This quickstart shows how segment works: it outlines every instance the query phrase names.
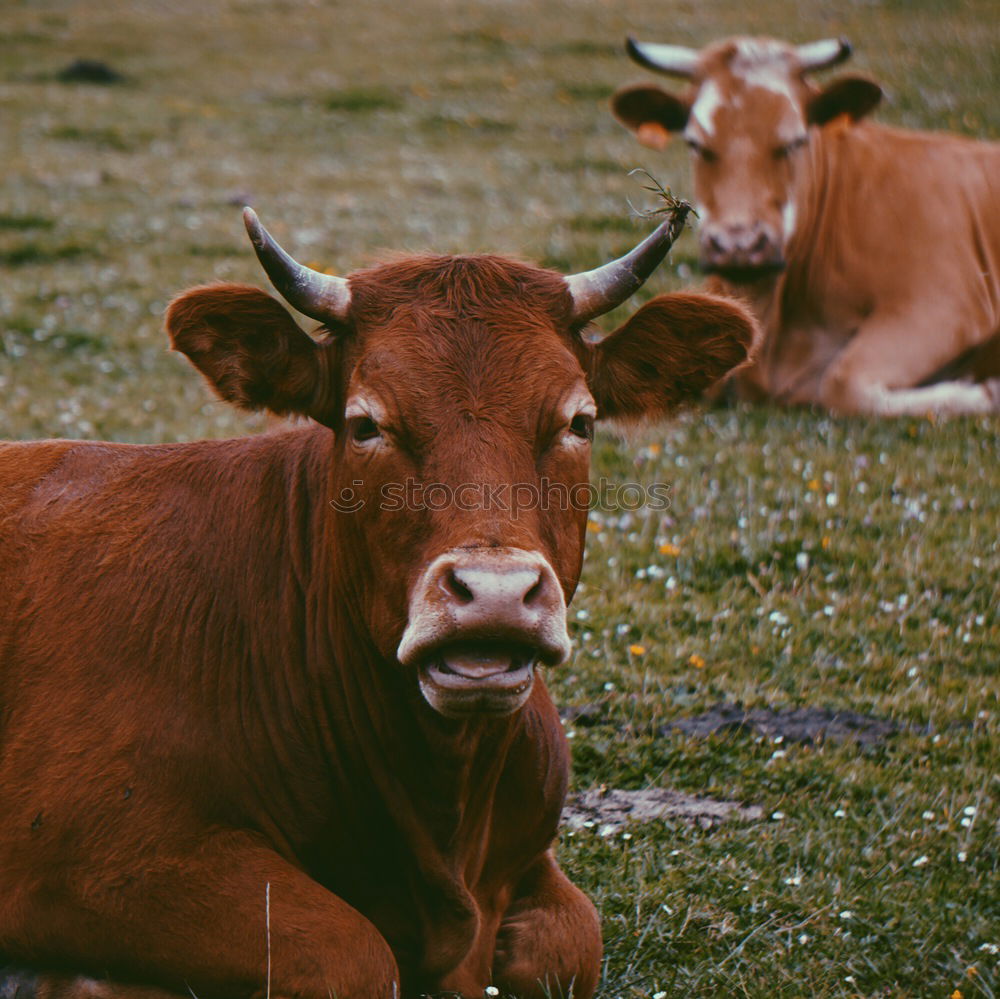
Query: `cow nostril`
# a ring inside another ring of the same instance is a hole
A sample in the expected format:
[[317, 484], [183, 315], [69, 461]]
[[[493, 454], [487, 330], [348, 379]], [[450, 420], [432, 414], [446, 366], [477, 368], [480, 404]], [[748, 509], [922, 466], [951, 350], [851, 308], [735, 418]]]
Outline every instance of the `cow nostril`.
[[540, 572], [536, 581], [526, 592], [523, 598], [523, 602], [526, 606], [530, 606], [534, 603], [541, 597], [543, 588], [543, 578]]
[[756, 254], [765, 253], [769, 246], [769, 242], [766, 233], [760, 233], [755, 240], [750, 248], [750, 252]]
[[462, 581], [454, 569], [449, 569], [445, 577], [445, 586], [447, 590], [452, 596], [457, 597], [460, 603], [465, 604], [472, 603], [475, 598], [474, 594], [471, 588]]

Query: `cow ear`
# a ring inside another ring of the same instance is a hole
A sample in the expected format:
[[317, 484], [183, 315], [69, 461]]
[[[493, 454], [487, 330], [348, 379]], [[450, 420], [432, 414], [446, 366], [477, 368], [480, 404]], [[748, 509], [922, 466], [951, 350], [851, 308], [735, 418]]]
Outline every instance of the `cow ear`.
[[669, 133], [684, 130], [691, 109], [688, 102], [655, 86], [636, 85], [620, 89], [613, 95], [611, 104], [614, 115], [627, 127], [636, 133], [640, 141], [655, 148], [663, 148], [668, 140]]
[[808, 101], [806, 112], [808, 124], [823, 125], [842, 115], [846, 115], [853, 121], [858, 121], [873, 111], [882, 99], [883, 91], [877, 83], [864, 77], [854, 76], [838, 78]]
[[598, 417], [632, 421], [663, 416], [684, 402], [692, 400], [733, 369], [747, 361], [758, 336], [758, 324], [741, 304], [720, 296], [686, 293], [659, 296], [642, 307], [620, 328], [590, 349], [588, 384], [598, 408]]
[[332, 351], [303, 332], [280, 303], [256, 287], [233, 284], [219, 284], [191, 289], [173, 300], [166, 311], [166, 326], [173, 348], [186, 355], [223, 399], [247, 410], [267, 410], [280, 415], [302, 415], [328, 424], [335, 418]]

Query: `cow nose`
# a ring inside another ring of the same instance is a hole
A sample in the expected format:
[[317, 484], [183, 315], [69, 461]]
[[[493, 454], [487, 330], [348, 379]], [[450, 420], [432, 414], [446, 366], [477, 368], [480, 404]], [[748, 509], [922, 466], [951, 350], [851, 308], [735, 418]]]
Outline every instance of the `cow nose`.
[[534, 633], [542, 622], [565, 611], [561, 588], [552, 569], [539, 554], [527, 552], [509, 553], [497, 556], [488, 550], [476, 550], [466, 554], [458, 553], [439, 562], [428, 584], [441, 593], [442, 610], [448, 613], [455, 629], [472, 631], [482, 630], [515, 637], [518, 632], [528, 635]]
[[782, 249], [777, 236], [766, 223], [758, 221], [748, 224], [722, 224], [704, 227], [702, 239], [702, 264], [709, 270], [774, 268], [782, 266]]
[[454, 599], [461, 614], [479, 615], [530, 614], [551, 604], [551, 583], [540, 566], [528, 566], [509, 565], [499, 569], [460, 564], [442, 567], [442, 586]]
[[549, 562], [537, 552], [506, 548], [454, 549], [435, 559], [419, 579], [411, 595], [409, 620], [397, 653], [403, 663], [423, 656], [429, 649], [448, 643], [480, 640], [508, 642], [533, 648], [544, 662], [557, 663], [569, 655], [569, 643], [565, 624], [566, 608], [561, 586]]

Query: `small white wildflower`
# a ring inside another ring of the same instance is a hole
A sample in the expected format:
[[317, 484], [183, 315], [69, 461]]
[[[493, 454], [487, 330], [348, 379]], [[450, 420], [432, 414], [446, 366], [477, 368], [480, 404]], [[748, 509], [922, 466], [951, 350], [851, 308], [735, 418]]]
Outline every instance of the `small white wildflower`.
[[569, 729], [566, 733], [567, 739], [575, 739], [577, 735], [576, 729]]
[[805, 572], [809, 567], [810, 562], [809, 555], [805, 552], [799, 552], [796, 556], [795, 560], [796, 568], [801, 572]]
[[787, 754], [786, 750], [782, 749], [778, 749], [773, 752], [771, 759], [779, 759], [786, 758]]
[[912, 862], [912, 867], [921, 867], [929, 863], [929, 857], [926, 855], [921, 855]]
[[595, 822], [592, 820], [586, 820], [583, 824], [584, 828], [591, 829], [595, 826]]
[[849, 975], [845, 976], [844, 980], [846, 983], [853, 984], [857, 981], [853, 976]]
[[801, 884], [802, 879], [801, 875], [797, 875], [784, 879], [784, 885], [797, 886]]
[[957, 859], [959, 863], [965, 863], [967, 860], [967, 851], [959, 851], [957, 854]]
[[837, 505], [839, 500], [837, 492], [831, 492], [826, 495], [826, 505], [829, 507], [833, 507]]
[[773, 611], [769, 616], [769, 620], [773, 623], [782, 626], [789, 624], [789, 618], [784, 614], [778, 611]]
[[630, 630], [630, 624], [626, 623], [620, 623], [616, 625], [615, 630], [616, 635], [621, 636], [627, 635]]
[[588, 609], [580, 609], [576, 611], [576, 618], [581, 621], [589, 619], [590, 615]]
[[672, 856], [671, 857], [680, 855], [681, 851], [679, 849], [675, 849], [671, 851], [670, 852], [669, 856]]
[[994, 955], [1000, 954], [1000, 945], [993, 943], [985, 942], [977, 949], [981, 952], [988, 953]]
[[824, 615], [828, 617], [832, 617], [835, 613], [835, 609], [832, 605], [828, 605], [824, 606], [823, 611]]
[[601, 837], [607, 837], [613, 834], [616, 830], [615, 826], [609, 824], [605, 824], [599, 828], [598, 832]]
[[935, 812], [927, 810], [922, 813], [922, 818], [926, 821], [932, 821], [935, 817]]
[[779, 734], [772, 739], [773, 744], [780, 745], [784, 740], [784, 736]]
[[771, 816], [772, 820], [779, 821], [785, 818], [785, 813], [779, 810], [774, 812], [773, 812]]
[[908, 668], [906, 676], [909, 678], [916, 678], [919, 674], [919, 669], [915, 666]]
[[485, 991], [485, 995], [492, 998], [500, 995], [500, 990], [496, 987], [491, 985], [486, 987]]
[[963, 810], [963, 814], [971, 817], [976, 815], [977, 810], [975, 806], [966, 806]]
[[632, 836], [632, 834], [628, 832], [626, 832], [622, 834], [622, 839], [626, 841], [631, 840]]
[[664, 991], [659, 991], [653, 994], [652, 999], [666, 999], [668, 993]]
[[677, 579], [673, 576], [669, 576], [666, 580], [664, 584], [666, 589], [671, 590], [676, 589], [677, 585]]
[[610, 681], [605, 683], [603, 689], [608, 692], [614, 691], [616, 688], [613, 682]]
[[966, 828], [971, 826], [973, 819], [965, 817], [961, 819], [961, 825]]
[[805, 933], [801, 933], [798, 938], [798, 943], [801, 945], [805, 945], [809, 941], [810, 937]]
[[662, 910], [666, 912], [669, 915], [673, 915], [674, 911], [668, 904], [664, 903], [661, 906]]
[[839, 808], [834, 811], [834, 817], [839, 818], [846, 818], [847, 812], [843, 808]]
[[848, 920], [854, 917], [853, 911], [845, 909], [839, 913], [839, 918], [842, 920]]

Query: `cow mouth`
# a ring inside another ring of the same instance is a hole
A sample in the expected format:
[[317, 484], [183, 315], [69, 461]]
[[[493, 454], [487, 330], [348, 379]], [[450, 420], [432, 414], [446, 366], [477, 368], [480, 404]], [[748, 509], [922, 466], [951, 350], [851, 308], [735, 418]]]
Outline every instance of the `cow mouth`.
[[539, 651], [527, 646], [501, 642], [477, 641], [451, 643], [433, 652], [422, 661], [419, 667], [419, 684], [424, 697], [438, 712], [450, 717], [467, 717], [477, 715], [507, 715], [521, 707], [530, 696], [539, 659]]
[[786, 265], [782, 259], [755, 265], [731, 265], [711, 263], [702, 263], [701, 268], [704, 273], [716, 275], [733, 284], [751, 284], [758, 281], [774, 277], [785, 269]]

